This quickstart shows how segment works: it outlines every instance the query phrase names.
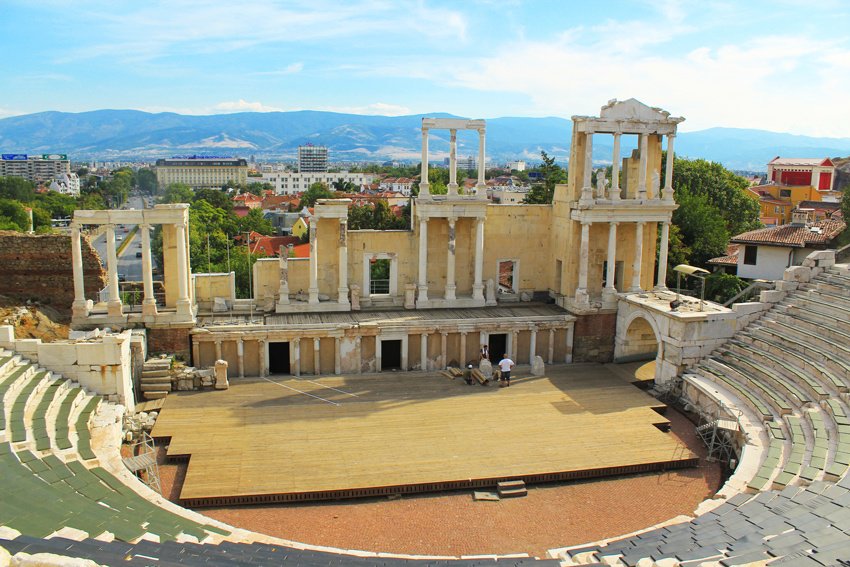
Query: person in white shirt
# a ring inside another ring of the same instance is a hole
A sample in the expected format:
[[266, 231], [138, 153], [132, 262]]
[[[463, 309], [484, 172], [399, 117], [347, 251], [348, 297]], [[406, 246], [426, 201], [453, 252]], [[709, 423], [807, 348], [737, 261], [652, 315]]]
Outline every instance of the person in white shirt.
[[505, 353], [502, 360], [500, 360], [498, 364], [500, 371], [500, 387], [506, 386], [510, 387], [511, 370], [515, 365], [514, 361], [509, 358], [507, 353]]

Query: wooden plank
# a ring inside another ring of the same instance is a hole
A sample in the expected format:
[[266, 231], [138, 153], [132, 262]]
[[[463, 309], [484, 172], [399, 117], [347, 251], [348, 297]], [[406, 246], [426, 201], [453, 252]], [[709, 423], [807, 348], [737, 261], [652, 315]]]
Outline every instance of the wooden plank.
[[[659, 402], [598, 365], [549, 367], [547, 377], [514, 376], [511, 388], [470, 388], [461, 381], [448, 382], [436, 373], [416, 373], [298, 378], [288, 377], [233, 383], [229, 390], [170, 395], [166, 401], [153, 432], [155, 437], [172, 437], [168, 455], [192, 455], [180, 498], [196, 499], [246, 495], [267, 495], [467, 481], [471, 479], [519, 478], [524, 476], [690, 460], [695, 455], [654, 426], [660, 416], [651, 408]], [[327, 403], [298, 391], [324, 398]]]

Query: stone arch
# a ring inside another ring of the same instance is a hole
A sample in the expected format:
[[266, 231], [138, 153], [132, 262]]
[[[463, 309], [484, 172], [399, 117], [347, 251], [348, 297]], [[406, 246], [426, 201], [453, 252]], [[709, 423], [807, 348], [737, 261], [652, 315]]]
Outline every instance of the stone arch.
[[620, 362], [655, 359], [659, 357], [662, 349], [662, 336], [656, 322], [650, 313], [641, 309], [632, 312], [624, 321], [622, 326], [618, 326], [615, 344], [615, 361]]

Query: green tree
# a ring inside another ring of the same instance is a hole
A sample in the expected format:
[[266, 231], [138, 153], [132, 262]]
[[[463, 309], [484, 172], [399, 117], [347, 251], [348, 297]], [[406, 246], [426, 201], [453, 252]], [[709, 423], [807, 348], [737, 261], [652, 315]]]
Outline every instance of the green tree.
[[244, 217], [238, 219], [239, 232], [252, 231], [266, 235], [270, 235], [274, 233], [274, 228], [271, 222], [267, 219], [264, 216], [263, 210], [259, 208], [249, 209], [248, 214]]
[[23, 178], [10, 176], [11, 177], [0, 177], [0, 198], [11, 199], [17, 200], [23, 202], [31, 202], [35, 196], [35, 187], [32, 182]]
[[225, 209], [229, 211], [233, 209], [233, 202], [226, 192], [218, 189], [206, 188], [202, 188], [195, 191], [192, 200], [194, 202], [199, 201], [205, 201], [217, 208]]
[[167, 186], [162, 194], [159, 198], [159, 203], [191, 203], [194, 198], [194, 192], [188, 185], [180, 183], [172, 183]]
[[672, 220], [680, 232], [684, 244], [691, 250], [690, 261], [691, 265], [704, 266], [709, 259], [723, 254], [729, 241], [730, 234], [726, 226], [726, 221], [718, 208], [710, 203], [706, 195], [693, 195], [686, 191], [681, 191], [677, 196], [679, 207], [673, 214]]
[[20, 202], [10, 199], [0, 199], [0, 226], [5, 230], [14, 230], [20, 232], [24, 232], [28, 230], [29, 226], [29, 216], [24, 207]]
[[729, 300], [746, 288], [747, 284], [744, 280], [734, 275], [720, 272], [715, 272], [705, 277], [705, 298], [721, 304]]
[[156, 193], [158, 185], [155, 172], [149, 168], [140, 168], [136, 173], [136, 182], [141, 192], [151, 195]]
[[542, 164], [538, 169], [543, 175], [543, 183], [533, 185], [531, 189], [525, 197], [524, 202], [531, 204], [551, 204], [553, 201], [555, 186], [567, 182], [567, 175], [566, 171], [555, 163], [555, 158], [548, 155], [545, 151], [541, 151]]
[[335, 198], [335, 193], [329, 190], [326, 184], [319, 182], [315, 182], [301, 195], [300, 204], [301, 207], [313, 207], [318, 199]]

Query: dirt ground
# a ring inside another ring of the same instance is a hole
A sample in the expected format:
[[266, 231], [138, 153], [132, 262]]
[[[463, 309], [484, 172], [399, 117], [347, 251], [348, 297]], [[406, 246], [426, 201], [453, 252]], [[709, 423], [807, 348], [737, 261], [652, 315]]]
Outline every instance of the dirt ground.
[[53, 307], [37, 304], [22, 304], [5, 296], [0, 295], [0, 325], [14, 325], [16, 338], [40, 338], [44, 343], [68, 338], [69, 330], [68, 314], [61, 312]]
[[[411, 554], [450, 555], [527, 553], [542, 558], [548, 549], [593, 541], [638, 530], [681, 514], [690, 514], [701, 501], [715, 493], [722, 481], [719, 464], [702, 461], [697, 468], [628, 476], [611, 479], [530, 486], [527, 497], [494, 501], [474, 501], [470, 490], [434, 494], [320, 503], [267, 505], [198, 509], [201, 513], [236, 526], [294, 541], [340, 548]], [[705, 457], [705, 448], [695, 434], [693, 424], [684, 416], [672, 409], [666, 413], [672, 424], [670, 435], [679, 439], [701, 457]], [[161, 465], [160, 471], [164, 494], [176, 502], [187, 465]], [[164, 449], [160, 447], [160, 460], [164, 462]]]

